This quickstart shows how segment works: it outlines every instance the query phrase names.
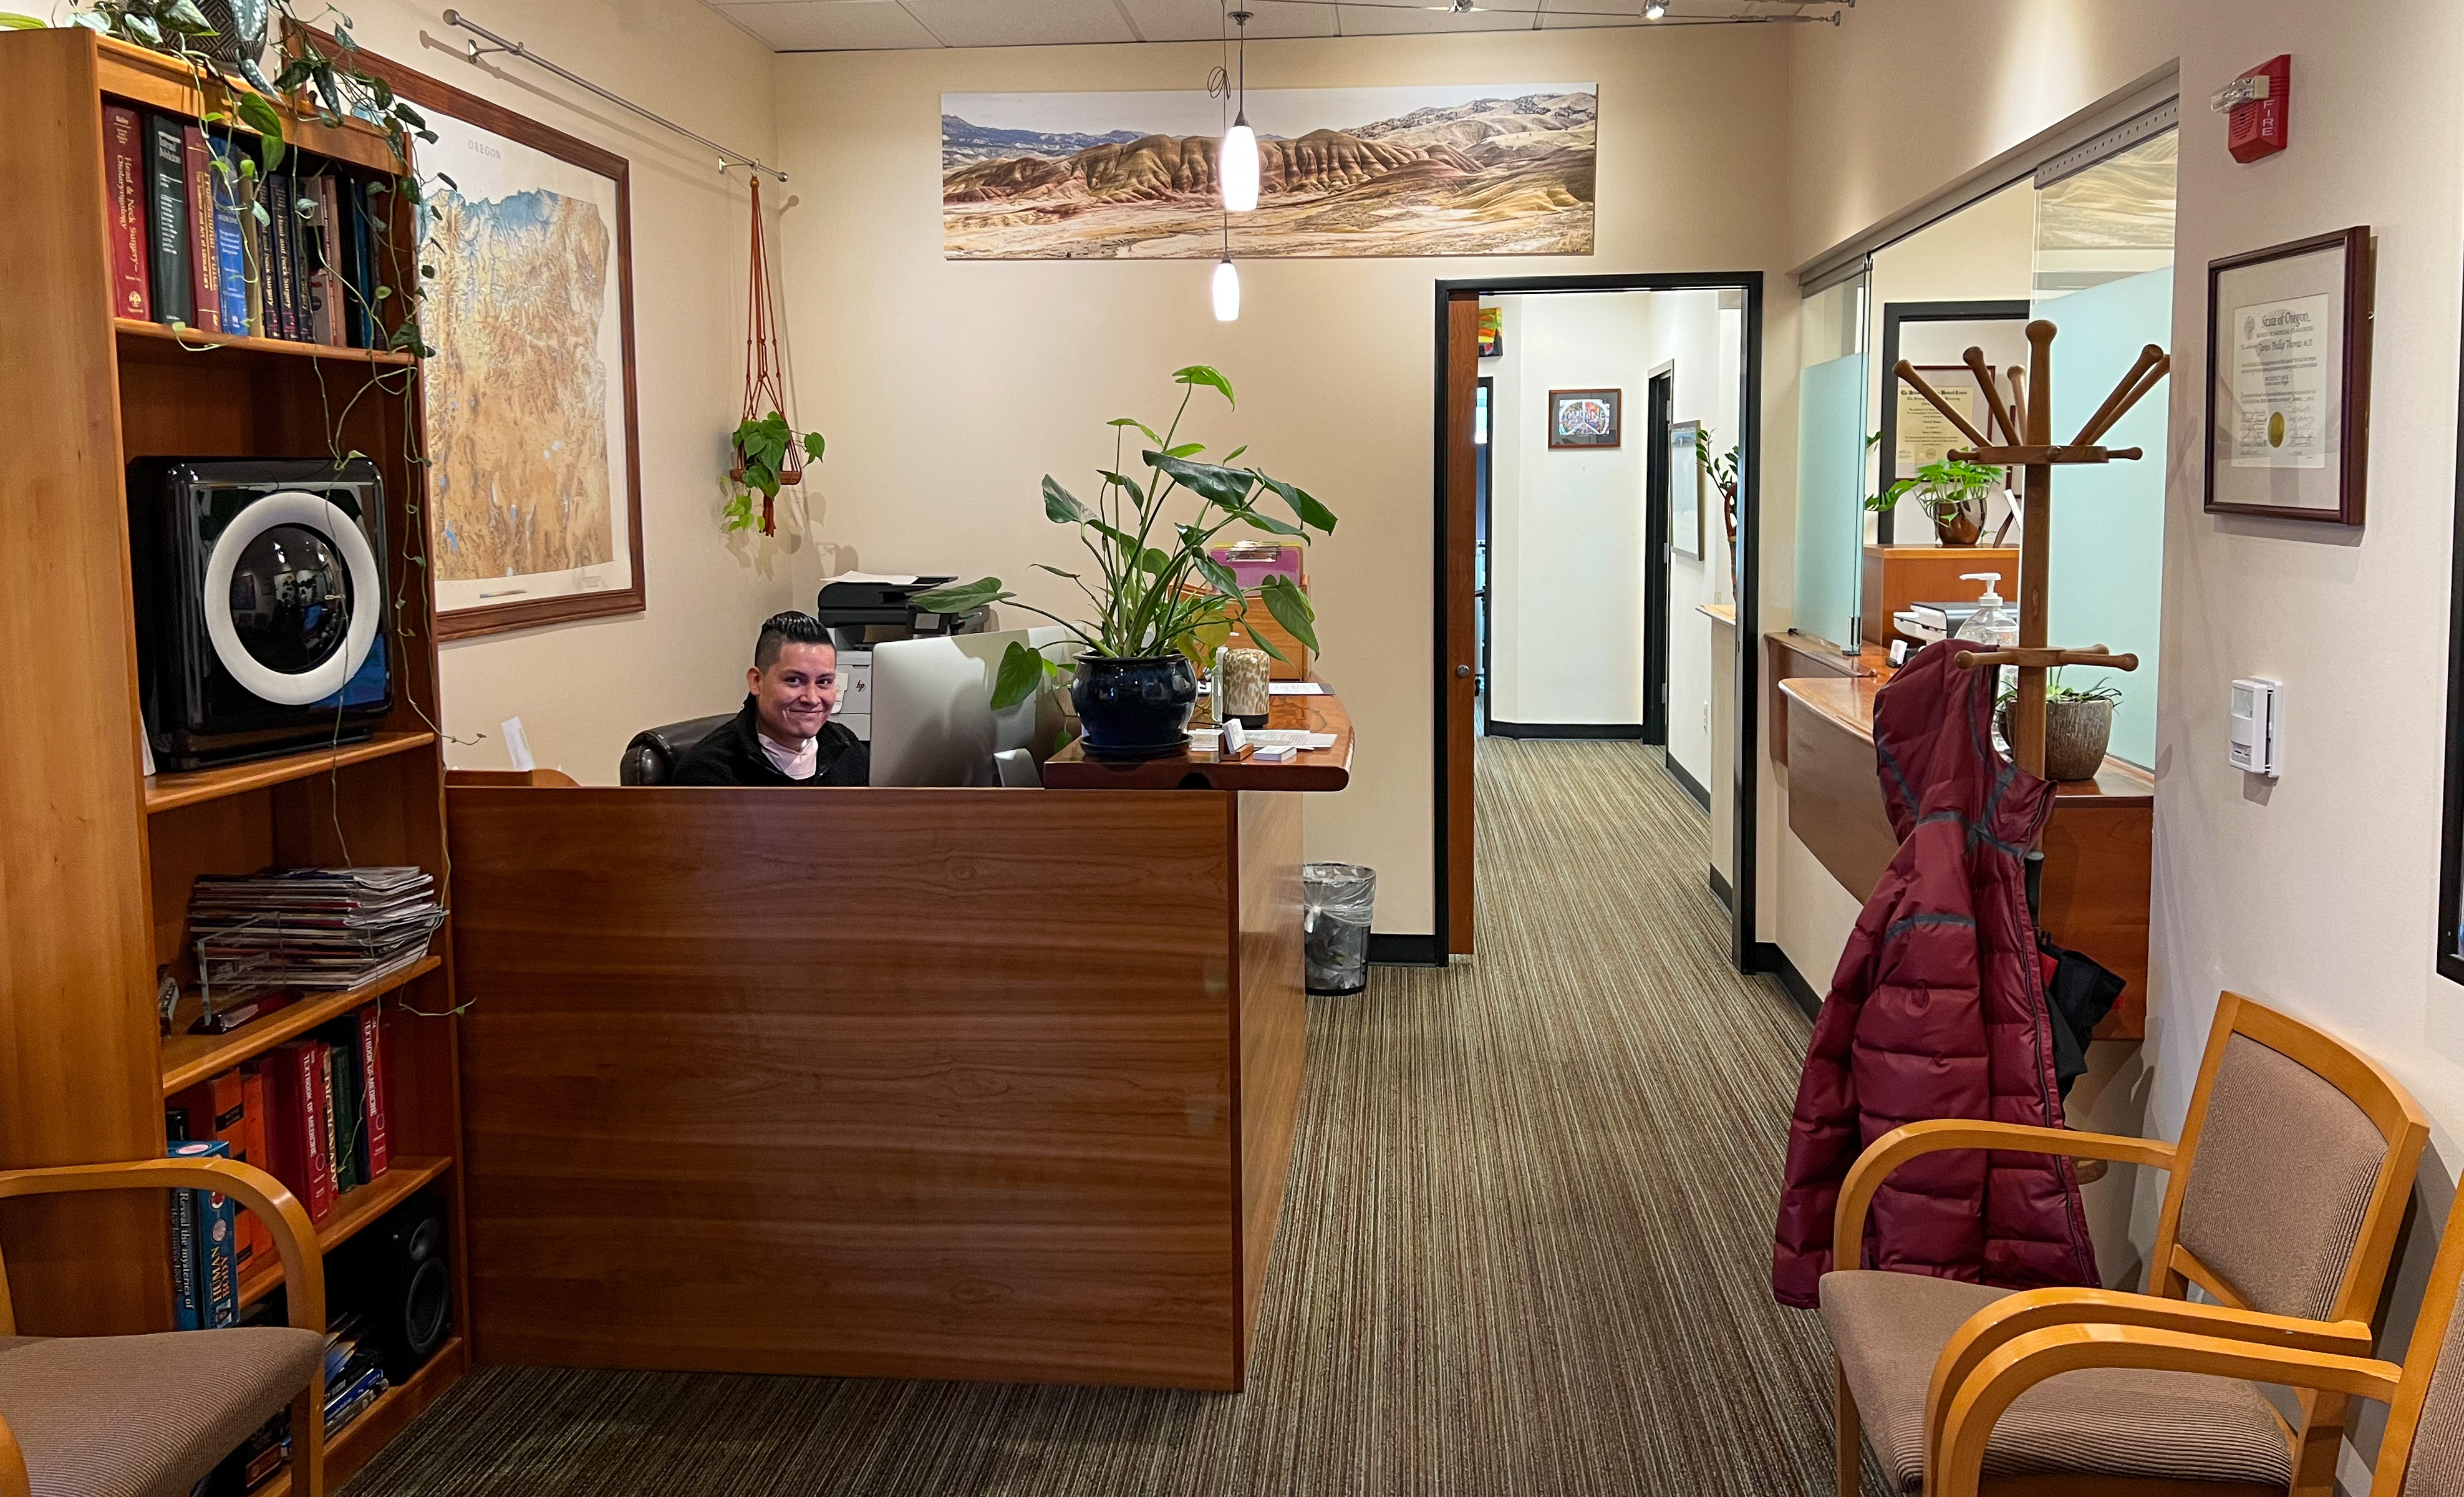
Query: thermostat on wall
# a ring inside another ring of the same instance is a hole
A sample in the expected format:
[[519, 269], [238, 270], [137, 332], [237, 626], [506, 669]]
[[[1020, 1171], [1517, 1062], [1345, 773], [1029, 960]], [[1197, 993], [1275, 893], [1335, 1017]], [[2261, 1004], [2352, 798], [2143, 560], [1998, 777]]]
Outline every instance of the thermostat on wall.
[[2273, 778], [2279, 774], [2282, 704], [2280, 682], [2261, 678], [2241, 678], [2232, 682], [2232, 725], [2231, 757], [2235, 767]]

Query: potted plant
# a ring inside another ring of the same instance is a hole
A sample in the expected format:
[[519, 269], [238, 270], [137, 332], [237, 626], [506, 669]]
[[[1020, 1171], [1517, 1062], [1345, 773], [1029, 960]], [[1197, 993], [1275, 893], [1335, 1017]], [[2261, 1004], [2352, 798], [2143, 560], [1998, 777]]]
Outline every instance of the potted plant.
[[1921, 467], [1916, 477], [1897, 481], [1866, 501], [1866, 509], [1876, 512], [1888, 511], [1912, 490], [1925, 505], [1943, 546], [1971, 546], [1978, 541], [1986, 516], [1987, 495], [2003, 481], [2003, 470], [1947, 458]]
[[[791, 450], [800, 448], [803, 455], [816, 462], [823, 458], [825, 442], [820, 432], [794, 432], [782, 415], [775, 409], [761, 419], [745, 418], [730, 439], [737, 461], [729, 475], [737, 489], [723, 514], [725, 529], [732, 531], [752, 528], [758, 524], [765, 536], [774, 530], [773, 506], [781, 486], [801, 482], [801, 465], [790, 460]], [[758, 516], [753, 505], [757, 494], [761, 501]]]
[[[2092, 780], [2099, 772], [2108, 753], [2113, 712], [2123, 694], [2105, 678], [2085, 689], [2067, 688], [2060, 681], [2061, 670], [2051, 671], [2046, 681], [2045, 778], [2058, 782]], [[2010, 732], [2009, 715], [2016, 687], [2004, 690], [1997, 703], [1996, 728], [2007, 743]]]
[[[1235, 448], [1219, 463], [1199, 462], [1203, 445], [1175, 440], [1196, 387], [1212, 387], [1238, 407], [1229, 380], [1212, 367], [1195, 364], [1174, 373], [1185, 392], [1170, 427], [1162, 434], [1137, 418], [1114, 418], [1115, 455], [1089, 505], [1046, 474], [1041, 487], [1045, 513], [1053, 523], [1072, 527], [1094, 563], [1091, 574], [1037, 563], [1037, 568], [1078, 585], [1092, 609], [1090, 617], [1075, 622], [1019, 602], [997, 577], [936, 589], [914, 598], [917, 607], [955, 614], [989, 604], [1008, 603], [1065, 626], [1083, 648], [1070, 672], [1014, 642], [1002, 657], [994, 687], [993, 706], [1004, 709], [1025, 700], [1047, 675], [1067, 675], [1088, 755], [1095, 758], [1146, 759], [1180, 751], [1199, 692], [1194, 663], [1209, 638], [1254, 599], [1311, 651], [1318, 649], [1310, 602], [1291, 579], [1274, 577], [1248, 590], [1207, 549], [1218, 534], [1235, 524], [1308, 543], [1309, 531], [1331, 535], [1337, 517], [1309, 493], [1256, 469], [1229, 467], [1247, 448]], [[1132, 428], [1155, 445], [1139, 452], [1148, 475], [1143, 484], [1123, 466], [1123, 446]], [[1281, 659], [1271, 641], [1251, 631], [1259, 648]], [[1291, 518], [1261, 507], [1270, 495]]]

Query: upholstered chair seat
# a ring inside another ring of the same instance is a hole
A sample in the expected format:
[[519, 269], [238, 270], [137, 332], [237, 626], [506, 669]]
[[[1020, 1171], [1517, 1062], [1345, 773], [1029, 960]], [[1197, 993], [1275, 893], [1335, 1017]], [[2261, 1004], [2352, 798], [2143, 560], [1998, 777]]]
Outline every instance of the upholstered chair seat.
[[225, 1457], [308, 1386], [322, 1351], [322, 1336], [308, 1329], [263, 1327], [190, 1332], [67, 1338], [0, 1336], [0, 1414], [21, 1448], [33, 1497], [183, 1497]]

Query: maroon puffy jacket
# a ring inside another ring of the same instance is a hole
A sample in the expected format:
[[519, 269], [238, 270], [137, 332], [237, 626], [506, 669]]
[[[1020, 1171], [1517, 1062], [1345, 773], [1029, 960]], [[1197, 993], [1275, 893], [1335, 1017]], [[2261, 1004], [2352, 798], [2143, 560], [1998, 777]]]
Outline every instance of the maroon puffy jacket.
[[[1902, 845], [1857, 922], [1814, 1030], [1792, 1122], [1775, 1236], [1773, 1288], [1781, 1303], [1812, 1309], [1830, 1262], [1836, 1200], [1847, 1171], [1866, 1145], [1897, 1126], [1926, 1118], [1969, 1118], [2061, 1127], [2051, 1019], [2025, 895], [2023, 853], [2035, 846], [2053, 806], [2055, 786], [2002, 758], [1990, 737], [1997, 671], [1954, 668], [1951, 657], [1971, 641], [1929, 645], [1877, 695], [1875, 735], [1883, 799]], [[1864, 1266], [2017, 1288], [2097, 1284], [2096, 1266], [2072, 1162], [2043, 1154], [1965, 1150], [1923, 1156], [1899, 1168], [1878, 1193], [1868, 1219]]]

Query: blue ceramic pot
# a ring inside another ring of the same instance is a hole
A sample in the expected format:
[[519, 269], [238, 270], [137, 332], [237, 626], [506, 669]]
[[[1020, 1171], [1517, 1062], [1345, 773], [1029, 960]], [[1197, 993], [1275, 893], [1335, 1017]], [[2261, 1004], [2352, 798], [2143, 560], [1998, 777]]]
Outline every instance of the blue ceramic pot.
[[1071, 698], [1082, 724], [1084, 751], [1089, 758], [1129, 760], [1161, 757], [1183, 750], [1199, 690], [1194, 667], [1182, 654], [1139, 658], [1115, 658], [1082, 652], [1071, 687]]

